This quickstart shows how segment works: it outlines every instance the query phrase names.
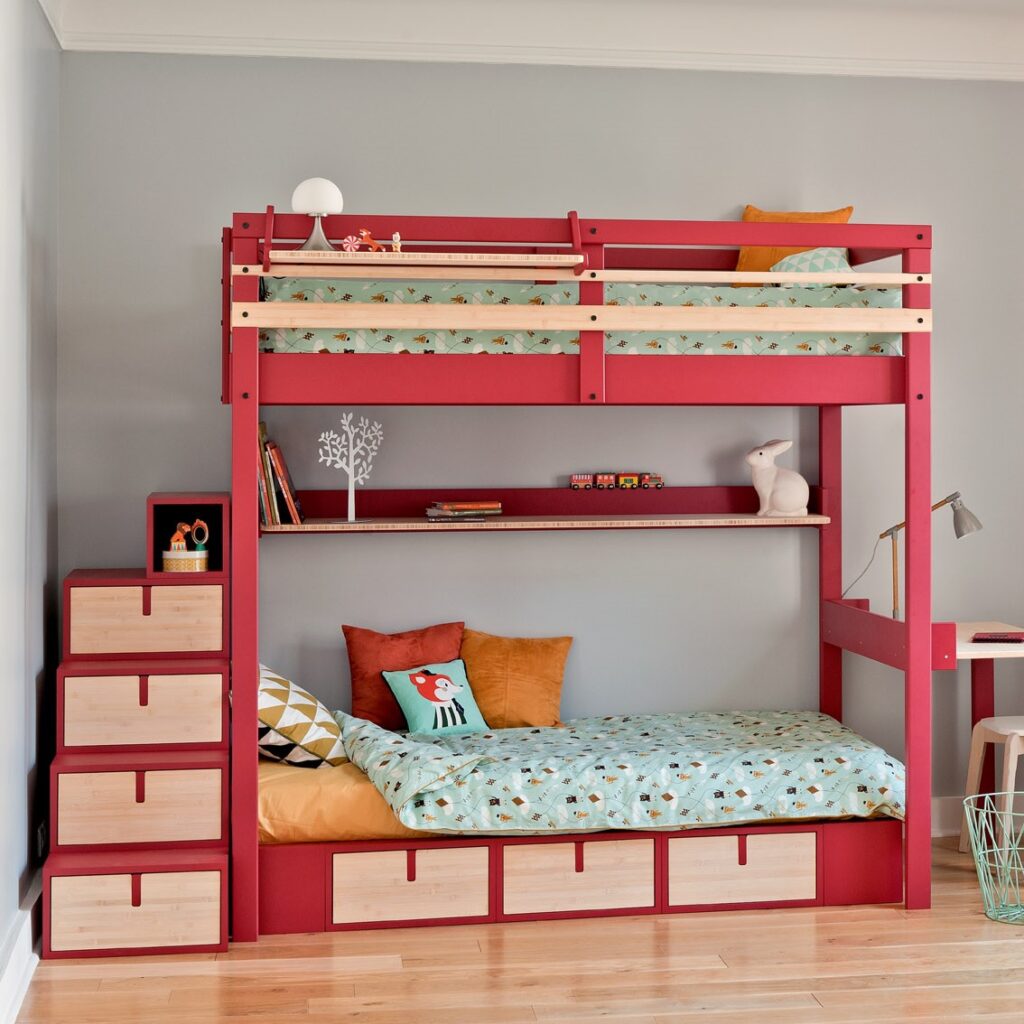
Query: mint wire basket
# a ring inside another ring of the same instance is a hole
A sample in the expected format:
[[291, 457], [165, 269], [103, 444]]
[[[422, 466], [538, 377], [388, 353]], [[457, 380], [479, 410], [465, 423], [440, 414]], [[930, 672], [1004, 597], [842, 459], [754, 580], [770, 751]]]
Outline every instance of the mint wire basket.
[[1014, 811], [1016, 801], [1024, 801], [1024, 793], [976, 794], [965, 799], [964, 803], [971, 846], [983, 899], [986, 916], [993, 920], [1013, 924], [1024, 924], [1024, 859], [1024, 814]]

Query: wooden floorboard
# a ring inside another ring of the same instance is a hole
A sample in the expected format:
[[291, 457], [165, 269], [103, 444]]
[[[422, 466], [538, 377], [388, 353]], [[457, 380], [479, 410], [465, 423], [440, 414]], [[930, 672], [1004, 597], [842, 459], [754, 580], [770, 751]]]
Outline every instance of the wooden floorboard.
[[38, 968], [18, 1020], [24, 1024], [173, 1024], [232, 1024], [300, 1021], [309, 1024], [592, 1024], [620, 1021], [634, 1024], [882, 1024], [944, 1022], [1024, 1023], [1024, 929], [994, 923], [984, 918], [972, 862], [945, 840], [935, 845], [934, 909], [908, 913], [900, 907], [806, 909], [561, 921], [272, 937], [219, 954], [45, 962]]

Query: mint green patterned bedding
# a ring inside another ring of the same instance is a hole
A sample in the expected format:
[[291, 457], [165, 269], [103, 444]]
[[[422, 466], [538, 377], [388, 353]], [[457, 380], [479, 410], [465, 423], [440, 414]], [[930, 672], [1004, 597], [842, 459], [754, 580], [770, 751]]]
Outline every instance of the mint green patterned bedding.
[[[501, 334], [476, 332], [367, 329], [340, 331], [295, 328], [260, 331], [261, 348], [265, 351], [292, 353], [325, 352], [469, 354], [577, 354], [579, 339], [574, 333], [514, 331]], [[576, 283], [551, 284], [431, 281], [390, 281], [265, 278], [262, 293], [266, 301], [298, 301], [376, 303], [574, 305], [579, 301]], [[710, 354], [755, 355], [901, 355], [901, 335], [843, 333], [829, 337], [813, 332], [768, 333], [762, 334], [719, 332], [685, 334], [607, 332], [606, 353], [635, 355]], [[604, 287], [607, 304], [649, 306], [790, 306], [828, 308], [855, 306], [897, 308], [901, 305], [900, 289], [863, 289], [847, 286], [783, 286], [743, 287], [688, 285], [640, 285], [609, 283]]]
[[766, 821], [903, 815], [905, 769], [899, 761], [828, 716], [817, 712], [748, 711], [584, 718], [571, 721], [563, 728], [522, 728], [454, 736], [400, 735], [337, 711], [347, 756], [367, 775], [408, 828], [439, 832], [506, 833], [701, 827]]

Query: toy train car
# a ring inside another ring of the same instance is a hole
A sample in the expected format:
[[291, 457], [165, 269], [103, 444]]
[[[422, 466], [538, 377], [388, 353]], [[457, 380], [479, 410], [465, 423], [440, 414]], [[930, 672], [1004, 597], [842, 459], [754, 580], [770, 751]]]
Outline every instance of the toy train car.
[[623, 473], [602, 472], [598, 473], [574, 473], [570, 478], [570, 488], [575, 490], [586, 489], [635, 489], [639, 488], [646, 489], [654, 488], [661, 490], [664, 486], [664, 479], [660, 474], [652, 473]]

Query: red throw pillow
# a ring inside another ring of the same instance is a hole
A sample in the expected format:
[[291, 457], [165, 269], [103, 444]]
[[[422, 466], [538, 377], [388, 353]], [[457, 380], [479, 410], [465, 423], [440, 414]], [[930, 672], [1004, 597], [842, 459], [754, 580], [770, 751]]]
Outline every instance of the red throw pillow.
[[464, 632], [464, 622], [453, 622], [395, 634], [383, 634], [372, 630], [346, 625], [342, 626], [347, 646], [351, 674], [352, 714], [390, 730], [406, 729], [405, 718], [394, 696], [382, 677], [381, 672], [414, 668], [424, 664], [449, 662], [458, 659]]

